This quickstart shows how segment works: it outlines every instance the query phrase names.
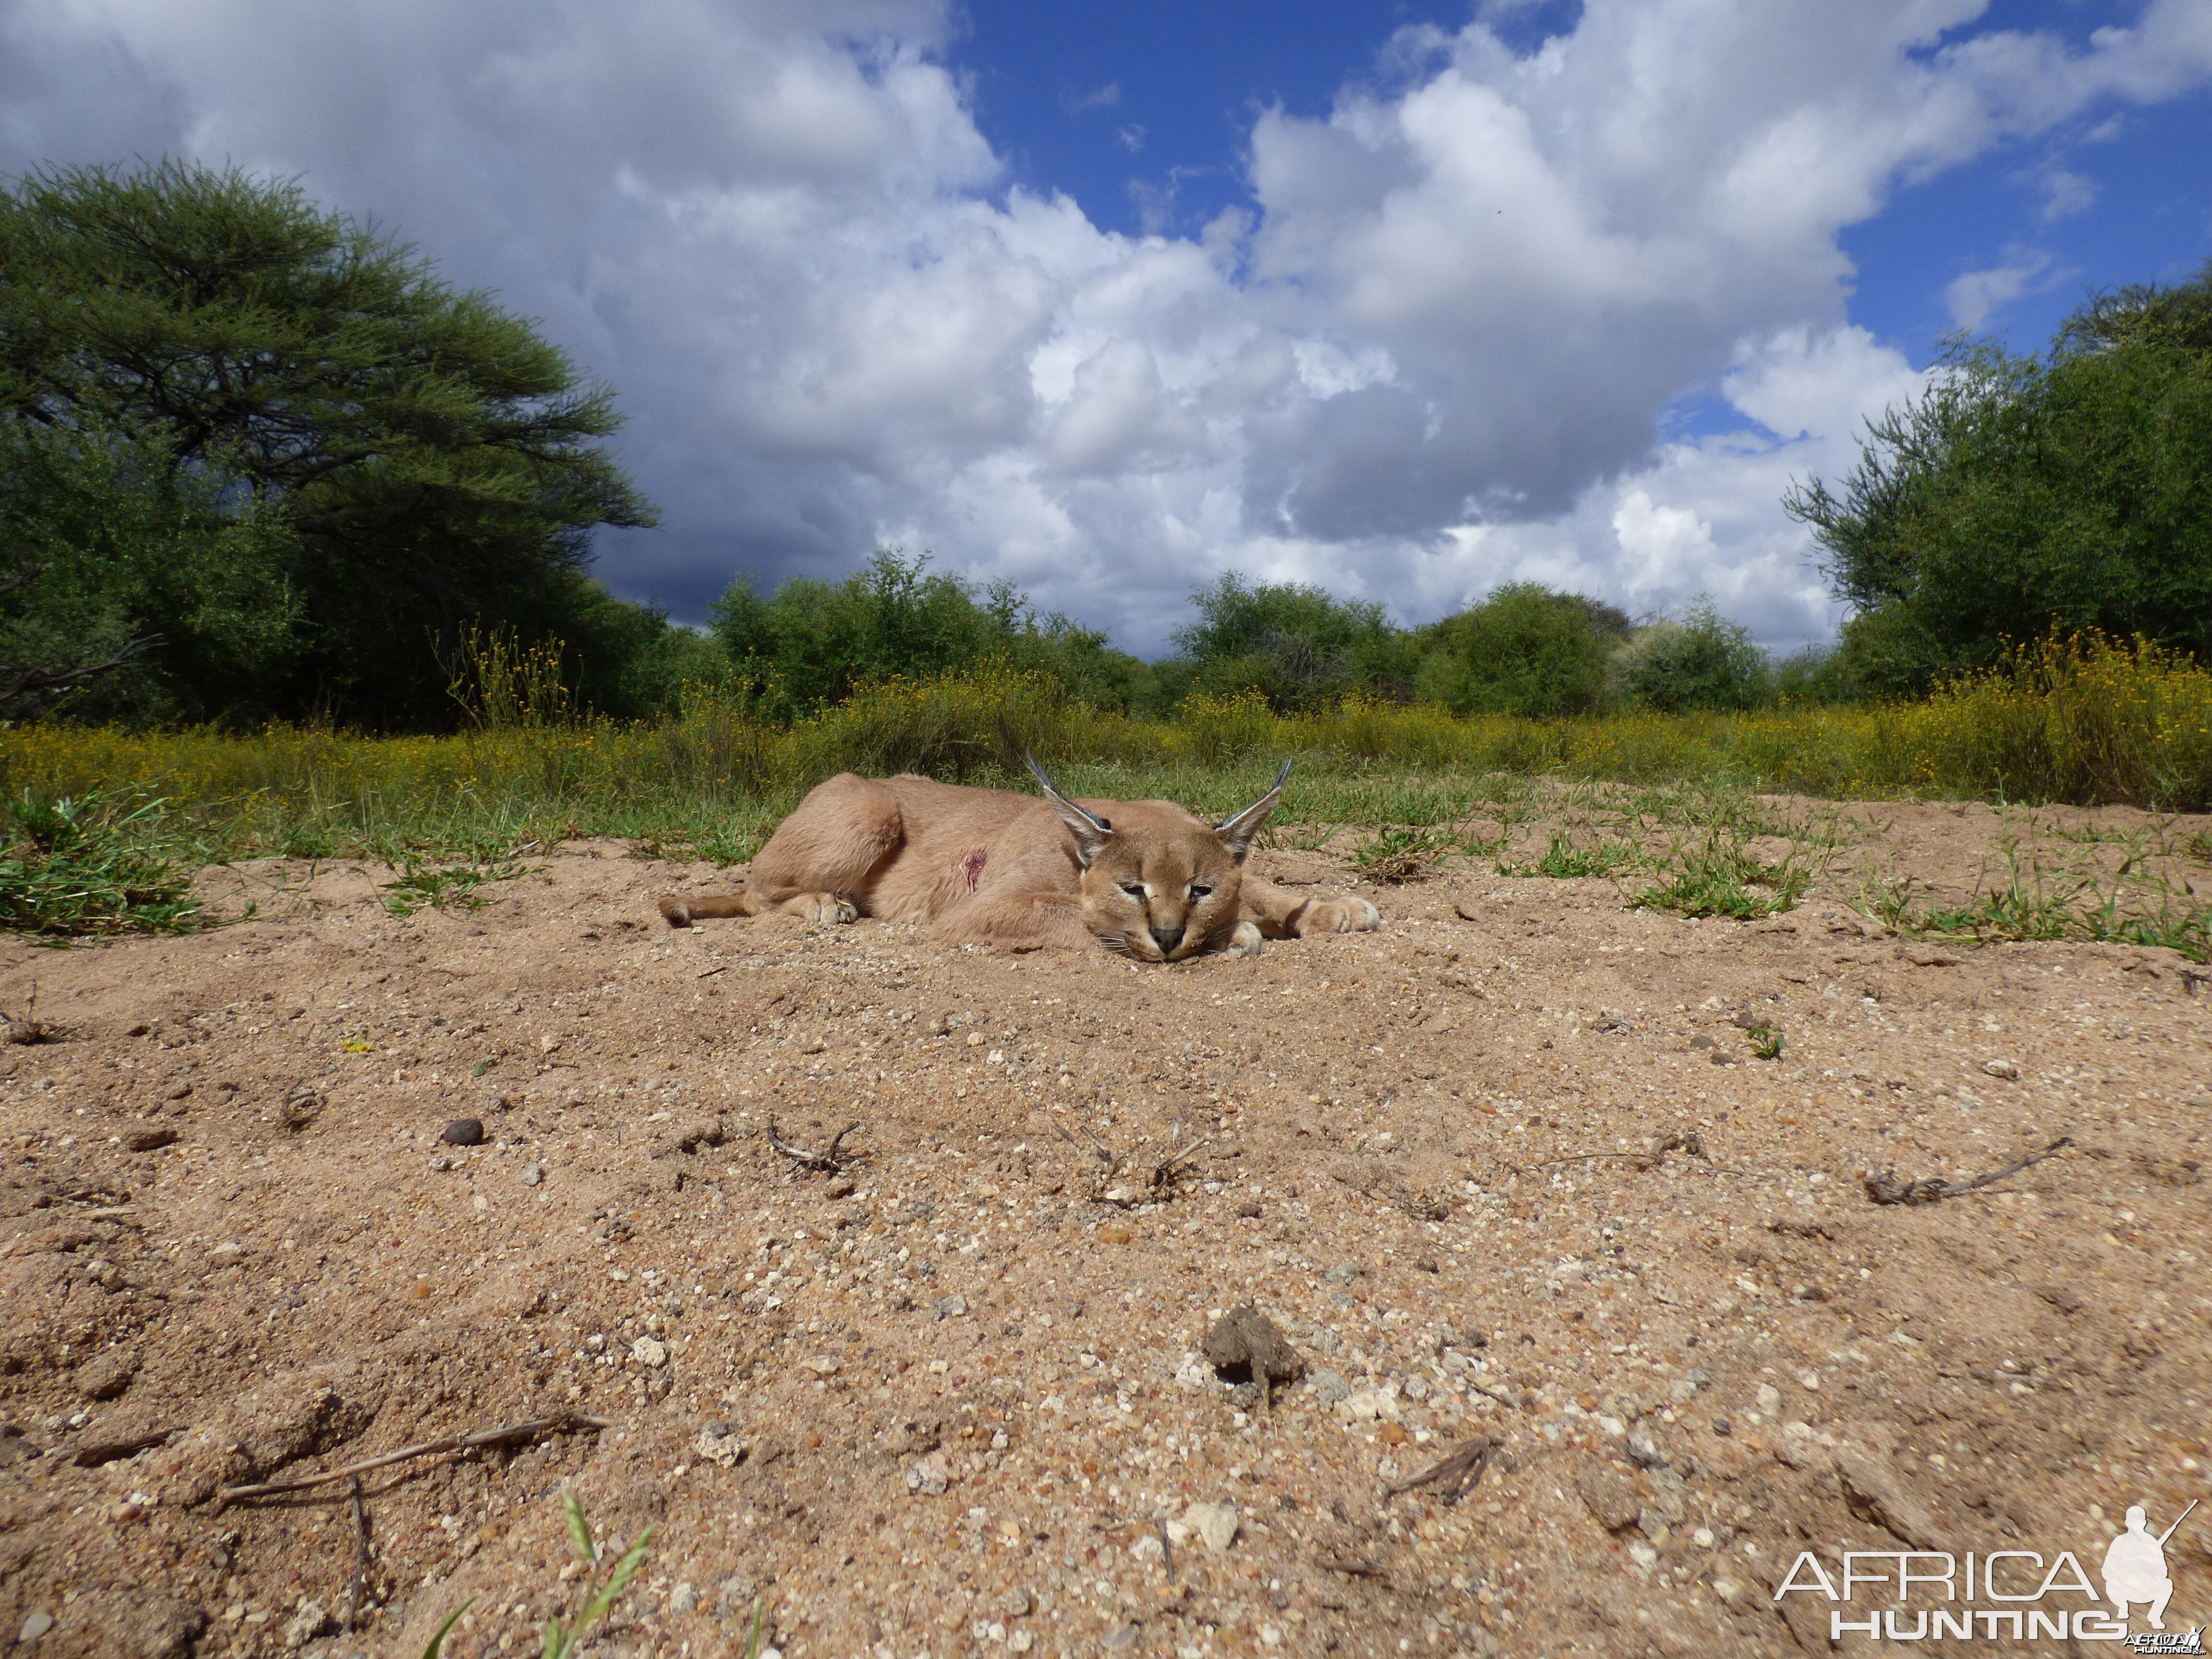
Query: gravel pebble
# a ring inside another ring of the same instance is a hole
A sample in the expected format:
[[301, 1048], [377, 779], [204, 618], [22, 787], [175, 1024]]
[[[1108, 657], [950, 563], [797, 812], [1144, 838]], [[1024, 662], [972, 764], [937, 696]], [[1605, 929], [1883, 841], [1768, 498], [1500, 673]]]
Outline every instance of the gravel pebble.
[[463, 1146], [481, 1146], [486, 1139], [483, 1121], [475, 1118], [462, 1118], [448, 1123], [441, 1134], [440, 1139], [447, 1144]]

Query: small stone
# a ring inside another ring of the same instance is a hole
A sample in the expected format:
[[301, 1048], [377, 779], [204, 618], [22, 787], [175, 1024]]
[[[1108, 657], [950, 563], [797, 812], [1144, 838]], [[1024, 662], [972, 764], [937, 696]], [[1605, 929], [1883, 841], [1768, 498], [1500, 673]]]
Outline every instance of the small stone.
[[1727, 1605], [1734, 1607], [1744, 1597], [1745, 1586], [1740, 1582], [1729, 1577], [1716, 1577], [1711, 1583], [1711, 1589], [1716, 1597]]
[[1235, 1214], [1241, 1218], [1259, 1218], [1262, 1213], [1262, 1206], [1256, 1199], [1245, 1199], [1237, 1205]]
[[1780, 1392], [1772, 1383], [1762, 1383], [1759, 1385], [1755, 1393], [1758, 1409], [1763, 1413], [1771, 1414], [1778, 1410], [1781, 1401]]
[[440, 1139], [446, 1144], [465, 1146], [482, 1146], [485, 1139], [485, 1133], [482, 1121], [473, 1118], [465, 1118], [453, 1121], [442, 1130]]
[[987, 1039], [981, 1031], [970, 1031], [965, 1038], [965, 1047], [975, 1048], [983, 1046]]
[[1325, 1368], [1311, 1373], [1310, 1382], [1321, 1406], [1325, 1409], [1331, 1408], [1349, 1397], [1352, 1391], [1347, 1380], [1336, 1370]]
[[1712, 1431], [1717, 1437], [1726, 1437], [1733, 1435], [1733, 1425], [1729, 1418], [1723, 1416], [1714, 1419], [1711, 1426]]
[[72, 1377], [79, 1394], [88, 1400], [106, 1401], [124, 1393], [136, 1376], [137, 1362], [126, 1350], [109, 1348], [79, 1367]]
[[1640, 1467], [1647, 1468], [1663, 1468], [1669, 1461], [1665, 1452], [1650, 1435], [1639, 1431], [1627, 1436], [1626, 1448], [1630, 1458]]
[[668, 1364], [669, 1351], [665, 1344], [653, 1336], [647, 1335], [637, 1338], [631, 1346], [630, 1357], [648, 1368], [658, 1369]]
[[1574, 1485], [1586, 1508], [1607, 1532], [1620, 1532], [1636, 1523], [1642, 1509], [1641, 1497], [1632, 1479], [1617, 1465], [1607, 1463], [1589, 1466], [1576, 1479]]
[[544, 1171], [541, 1164], [533, 1160], [523, 1170], [520, 1178], [523, 1185], [533, 1188], [541, 1184], [544, 1178]]
[[1984, 1062], [1981, 1068], [1984, 1073], [1992, 1077], [2006, 1079], [2016, 1079], [2020, 1073], [2015, 1063], [2005, 1059], [1994, 1058]]
[[1028, 1614], [1031, 1609], [1031, 1598], [1024, 1589], [1014, 1589], [1003, 1595], [994, 1605], [994, 1611], [1005, 1618], [1015, 1618]]
[[1820, 1379], [1817, 1371], [1808, 1369], [1798, 1373], [1798, 1380], [1802, 1387], [1810, 1391], [1817, 1391], [1820, 1387]]
[[850, 1197], [856, 1189], [854, 1180], [848, 1176], [839, 1176], [833, 1178], [825, 1188], [825, 1195], [835, 1201]]
[[736, 1617], [749, 1614], [757, 1593], [754, 1582], [742, 1573], [733, 1573], [720, 1582], [717, 1590], [718, 1603], [725, 1616]]
[[37, 1644], [53, 1628], [55, 1621], [52, 1615], [42, 1610], [33, 1610], [23, 1621], [17, 1639], [20, 1644], [29, 1645]]
[[1403, 1392], [1406, 1396], [1418, 1401], [1428, 1400], [1432, 1391], [1431, 1385], [1425, 1377], [1416, 1375], [1407, 1378], [1403, 1386]]
[[1699, 1549], [1711, 1549], [1716, 1542], [1716, 1535], [1709, 1527], [1699, 1526], [1692, 1534], [1692, 1541]]
[[1330, 1269], [1325, 1276], [1328, 1282], [1340, 1285], [1348, 1285], [1357, 1281], [1362, 1271], [1358, 1263], [1347, 1261]]
[[679, 1582], [672, 1590], [668, 1604], [668, 1612], [672, 1615], [680, 1617], [690, 1613], [696, 1608], [699, 1600], [696, 1588], [690, 1582]]
[[1420, 1255], [1413, 1258], [1412, 1265], [1418, 1271], [1433, 1274], [1440, 1273], [1440, 1265], [1434, 1257], [1427, 1255]]
[[1131, 1242], [1134, 1236], [1133, 1230], [1126, 1225], [1115, 1224], [1100, 1227], [1096, 1236], [1100, 1243], [1110, 1244], [1124, 1244]]
[[933, 1305], [936, 1316], [939, 1321], [960, 1317], [967, 1313], [968, 1308], [963, 1297], [957, 1294], [951, 1294], [937, 1299]]
[[283, 1631], [283, 1639], [286, 1647], [291, 1649], [302, 1647], [323, 1633], [331, 1622], [330, 1613], [319, 1602], [304, 1600]]
[[1378, 1437], [1383, 1443], [1393, 1445], [1403, 1444], [1408, 1437], [1407, 1430], [1399, 1423], [1383, 1423], [1378, 1432]]
[[1192, 1503], [1187, 1510], [1182, 1519], [1212, 1552], [1225, 1551], [1236, 1538], [1238, 1528], [1238, 1514], [1234, 1504], [1224, 1502], [1216, 1504]]
[[942, 1495], [947, 1490], [948, 1478], [943, 1463], [933, 1457], [921, 1459], [909, 1468], [907, 1476], [907, 1485], [910, 1493], [920, 1496], [933, 1497]]
[[240, 1261], [246, 1253], [245, 1245], [240, 1240], [231, 1239], [217, 1244], [209, 1251], [210, 1260], [218, 1267]]
[[175, 1144], [180, 1138], [178, 1131], [172, 1127], [142, 1124], [128, 1128], [121, 1137], [126, 1151], [142, 1152], [157, 1150]]
[[731, 1431], [728, 1423], [716, 1421], [705, 1425], [694, 1443], [694, 1449], [701, 1457], [724, 1468], [732, 1468], [744, 1461], [749, 1448]]

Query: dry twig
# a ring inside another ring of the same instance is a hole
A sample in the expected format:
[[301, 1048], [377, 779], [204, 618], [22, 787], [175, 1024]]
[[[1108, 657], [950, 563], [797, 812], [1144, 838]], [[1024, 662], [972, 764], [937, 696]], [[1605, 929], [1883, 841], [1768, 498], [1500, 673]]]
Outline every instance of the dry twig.
[[1316, 1557], [1316, 1564], [1325, 1570], [1352, 1577], [1380, 1579], [1387, 1577], [1386, 1570], [1373, 1564], [1362, 1560], [1329, 1557]]
[[349, 1589], [344, 1628], [349, 1634], [357, 1627], [360, 1602], [370, 1563], [370, 1538], [360, 1480], [357, 1474], [349, 1477], [350, 1507], [356, 1534], [356, 1560]]
[[860, 1127], [859, 1120], [849, 1122], [837, 1131], [821, 1152], [813, 1152], [784, 1141], [778, 1134], [775, 1119], [770, 1116], [766, 1132], [769, 1143], [775, 1151], [792, 1159], [802, 1167], [832, 1173], [842, 1173], [856, 1158], [857, 1155], [839, 1156], [840, 1146], [845, 1136]]
[[1156, 1190], [1170, 1185], [1179, 1173], [1177, 1167], [1196, 1152], [1210, 1144], [1210, 1137], [1202, 1137], [1171, 1155], [1154, 1167], [1149, 1184]]
[[1947, 1183], [1939, 1177], [1924, 1177], [1910, 1182], [1899, 1182], [1887, 1168], [1865, 1178], [1864, 1187], [1869, 1199], [1877, 1205], [1912, 1205], [1933, 1203], [1983, 1188], [2055, 1156], [2074, 1144], [2069, 1137], [2060, 1137], [2039, 1151], [2002, 1167], [1964, 1182]]
[[218, 1506], [241, 1500], [313, 1488], [409, 1460], [572, 1429], [603, 1430], [611, 1425], [607, 1419], [568, 1411], [551, 1417], [443, 1437], [351, 1463], [340, 1468], [292, 1480], [255, 1484], [223, 1489], [218, 1494]]
[[1447, 1504], [1454, 1503], [1471, 1492], [1479, 1482], [1483, 1471], [1498, 1450], [1497, 1443], [1488, 1436], [1480, 1436], [1460, 1446], [1426, 1469], [1403, 1480], [1389, 1484], [1387, 1493], [1392, 1497], [1421, 1486], [1440, 1483], [1439, 1499]]

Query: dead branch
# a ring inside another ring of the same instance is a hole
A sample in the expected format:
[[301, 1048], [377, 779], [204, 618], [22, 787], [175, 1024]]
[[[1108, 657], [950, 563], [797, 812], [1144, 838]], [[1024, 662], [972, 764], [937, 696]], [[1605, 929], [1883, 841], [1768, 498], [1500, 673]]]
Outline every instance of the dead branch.
[[1864, 1187], [1869, 1199], [1877, 1205], [1913, 1205], [1934, 1203], [1985, 1188], [2055, 1156], [2074, 1144], [2069, 1137], [2060, 1137], [2039, 1151], [1999, 1169], [1963, 1182], [1947, 1183], [1939, 1177], [1924, 1177], [1907, 1182], [1899, 1181], [1887, 1168], [1865, 1178]]
[[608, 1420], [572, 1411], [550, 1417], [443, 1437], [352, 1463], [340, 1468], [292, 1480], [255, 1484], [223, 1489], [217, 1493], [218, 1507], [233, 1502], [308, 1489], [341, 1480], [408, 1460], [574, 1429], [603, 1430], [611, 1425]]
[[1177, 1166], [1210, 1143], [1210, 1137], [1202, 1137], [1172, 1155], [1157, 1165], [1152, 1174], [1150, 1184], [1155, 1190], [1171, 1184], [1178, 1173]]
[[1359, 1195], [1392, 1205], [1417, 1220], [1442, 1222], [1452, 1212], [1449, 1204], [1422, 1196], [1387, 1172], [1347, 1174], [1343, 1168], [1333, 1168], [1328, 1171], [1332, 1178]]
[[349, 1634], [357, 1627], [360, 1602], [370, 1563], [370, 1539], [359, 1476], [350, 1476], [350, 1504], [356, 1535], [356, 1554], [355, 1569], [349, 1585], [344, 1623], [344, 1630]]
[[778, 1134], [775, 1118], [771, 1115], [766, 1131], [769, 1145], [777, 1152], [792, 1159], [802, 1167], [832, 1173], [842, 1173], [856, 1160], [857, 1155], [840, 1156], [840, 1146], [845, 1136], [861, 1127], [859, 1120], [849, 1122], [838, 1130], [827, 1145], [820, 1152], [813, 1152], [783, 1140]]
[[1428, 1468], [1403, 1480], [1389, 1484], [1386, 1493], [1392, 1497], [1422, 1486], [1441, 1483], [1438, 1498], [1447, 1504], [1454, 1503], [1474, 1489], [1484, 1470], [1498, 1451], [1498, 1443], [1488, 1436], [1480, 1436], [1457, 1448]]
[[1316, 1564], [1325, 1570], [1355, 1577], [1382, 1579], [1387, 1577], [1386, 1570], [1373, 1564], [1362, 1560], [1329, 1557], [1316, 1557]]
[[1174, 1557], [1166, 1520], [1162, 1517], [1156, 1519], [1155, 1523], [1163, 1553], [1164, 1568], [1167, 1577], [1172, 1581], [1176, 1571]]
[[[1085, 1150], [1082, 1145], [1057, 1116], [1048, 1111], [1047, 1120], [1057, 1133], [1069, 1145], [1080, 1153]], [[1083, 1129], [1085, 1137], [1091, 1139], [1092, 1154], [1099, 1158], [1110, 1173], [1114, 1162], [1113, 1158], [1086, 1127]]]

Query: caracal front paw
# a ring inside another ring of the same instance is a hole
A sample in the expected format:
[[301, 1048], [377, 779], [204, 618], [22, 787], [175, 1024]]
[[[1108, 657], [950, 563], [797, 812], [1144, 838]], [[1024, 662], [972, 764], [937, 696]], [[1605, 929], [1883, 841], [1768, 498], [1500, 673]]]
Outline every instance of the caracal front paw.
[[1264, 939], [1261, 929], [1251, 921], [1239, 921], [1221, 951], [1222, 956], [1231, 957], [1258, 957], [1264, 949]]
[[804, 894], [786, 904], [785, 908], [810, 922], [823, 925], [848, 924], [855, 921], [859, 914], [856, 905], [844, 896], [827, 892]]
[[1372, 931], [1379, 927], [1382, 916], [1374, 904], [1355, 896], [1329, 900], [1313, 900], [1301, 908], [1295, 920], [1295, 932], [1301, 937], [1319, 933]]

